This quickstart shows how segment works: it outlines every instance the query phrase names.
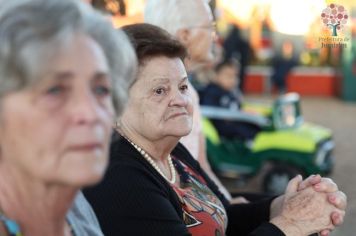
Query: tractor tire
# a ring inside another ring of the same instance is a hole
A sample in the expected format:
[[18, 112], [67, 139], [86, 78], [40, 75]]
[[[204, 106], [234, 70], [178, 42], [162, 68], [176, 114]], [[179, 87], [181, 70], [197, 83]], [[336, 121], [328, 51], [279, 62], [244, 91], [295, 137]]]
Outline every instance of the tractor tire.
[[298, 168], [289, 165], [283, 164], [276, 164], [278, 165], [274, 165], [268, 170], [263, 179], [263, 191], [269, 194], [273, 194], [278, 195], [283, 194], [287, 186], [289, 181], [297, 175], [299, 174], [303, 175], [302, 171], [298, 170]]

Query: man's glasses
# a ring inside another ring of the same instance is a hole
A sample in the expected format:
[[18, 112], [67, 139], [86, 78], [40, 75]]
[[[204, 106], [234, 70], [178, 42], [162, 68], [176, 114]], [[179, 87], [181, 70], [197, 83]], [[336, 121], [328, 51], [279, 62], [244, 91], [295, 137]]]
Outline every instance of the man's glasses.
[[195, 26], [187, 27], [192, 29], [194, 28], [197, 28], [210, 30], [214, 32], [216, 32], [216, 22], [212, 22], [212, 23], [208, 25]]

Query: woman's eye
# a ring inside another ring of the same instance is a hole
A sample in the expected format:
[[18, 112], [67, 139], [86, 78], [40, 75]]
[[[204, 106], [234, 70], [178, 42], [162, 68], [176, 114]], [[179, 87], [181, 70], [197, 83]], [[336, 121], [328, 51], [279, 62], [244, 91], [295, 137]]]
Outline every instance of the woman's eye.
[[180, 90], [184, 92], [188, 90], [188, 85], [182, 85], [180, 88]]
[[94, 91], [96, 95], [100, 96], [104, 96], [112, 94], [111, 93], [111, 89], [109, 87], [105, 86], [96, 86], [95, 89], [95, 91]]
[[161, 95], [165, 94], [166, 90], [163, 88], [157, 88], [159, 89], [155, 89], [154, 92], [156, 95]]
[[65, 88], [63, 86], [55, 85], [57, 86], [53, 86], [49, 88], [46, 90], [46, 94], [51, 95], [59, 95], [65, 91]]

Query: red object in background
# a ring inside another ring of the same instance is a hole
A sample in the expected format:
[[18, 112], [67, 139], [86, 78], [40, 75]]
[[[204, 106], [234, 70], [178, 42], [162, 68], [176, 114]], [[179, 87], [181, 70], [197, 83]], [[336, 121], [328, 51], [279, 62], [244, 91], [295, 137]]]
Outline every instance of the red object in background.
[[264, 48], [272, 48], [272, 43], [270, 39], [268, 38], [262, 38], [261, 41], [261, 47]]
[[296, 92], [302, 95], [325, 96], [332, 96], [336, 95], [336, 75], [301, 75], [289, 74], [287, 81], [287, 92]]
[[264, 84], [265, 78], [264, 80], [264, 75], [248, 74], [250, 75], [246, 75], [244, 86], [244, 90], [242, 90], [246, 93], [261, 93], [261, 94], [265, 92]]
[[[326, 72], [322, 73], [315, 73], [315, 71], [310, 73], [306, 72], [293, 72], [288, 76], [287, 81], [287, 92], [296, 92], [301, 95], [318, 96], [337, 96], [337, 87], [340, 80], [335, 73], [331, 73]], [[249, 94], [258, 94], [267, 93], [271, 92], [275, 94], [276, 90], [266, 86], [270, 83], [268, 80], [268, 75], [265, 73], [252, 72], [247, 74], [246, 77], [244, 89], [244, 93]], [[353, 72], [356, 73], [356, 62], [353, 65]]]

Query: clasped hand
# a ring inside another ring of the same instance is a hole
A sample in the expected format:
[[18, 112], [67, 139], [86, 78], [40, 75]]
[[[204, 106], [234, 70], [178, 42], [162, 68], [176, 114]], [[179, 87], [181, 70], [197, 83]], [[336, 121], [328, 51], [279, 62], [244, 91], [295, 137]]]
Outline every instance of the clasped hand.
[[333, 229], [343, 223], [347, 202], [347, 198], [345, 194], [339, 190], [337, 185], [330, 178], [323, 178], [319, 175], [312, 175], [303, 181], [301, 176], [299, 175], [291, 180], [288, 185], [285, 194], [275, 199], [271, 205], [271, 222], [281, 229], [286, 235], [308, 235], [314, 233], [320, 233], [321, 236], [328, 236]]

